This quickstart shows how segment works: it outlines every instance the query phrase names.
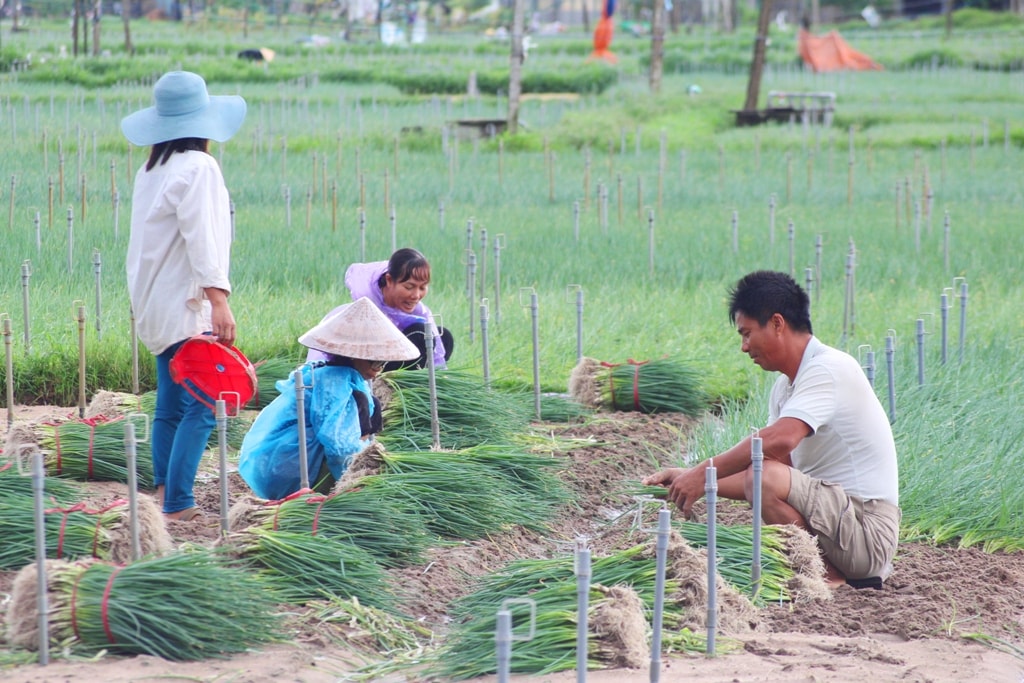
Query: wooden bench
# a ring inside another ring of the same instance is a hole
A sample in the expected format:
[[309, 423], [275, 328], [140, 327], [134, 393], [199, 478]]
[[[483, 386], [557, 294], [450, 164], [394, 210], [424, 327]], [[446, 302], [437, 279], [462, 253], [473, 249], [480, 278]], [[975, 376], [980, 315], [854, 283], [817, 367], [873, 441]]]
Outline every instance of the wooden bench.
[[836, 96], [834, 92], [797, 92], [769, 91], [767, 105], [767, 112], [772, 120], [807, 123], [827, 127], [831, 127], [834, 115]]
[[507, 129], [507, 119], [485, 118], [474, 118], [472, 119], [459, 119], [454, 121], [455, 129], [455, 133], [458, 139], [467, 140], [485, 138], [490, 138], [502, 133]]
[[786, 123], [799, 123], [830, 127], [833, 121], [836, 95], [832, 92], [794, 92], [770, 91], [768, 95], [767, 106], [764, 110], [735, 110], [737, 126], [758, 125], [771, 121]]

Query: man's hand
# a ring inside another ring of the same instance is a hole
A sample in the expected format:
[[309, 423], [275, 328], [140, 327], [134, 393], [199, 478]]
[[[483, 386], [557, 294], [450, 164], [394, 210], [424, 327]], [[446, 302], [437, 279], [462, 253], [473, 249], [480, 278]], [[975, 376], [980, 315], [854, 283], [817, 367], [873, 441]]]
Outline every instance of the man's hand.
[[673, 502], [687, 520], [692, 518], [692, 505], [704, 495], [705, 477], [702, 468], [668, 468], [648, 477], [643, 480], [643, 485], [655, 485], [667, 488], [667, 498]]

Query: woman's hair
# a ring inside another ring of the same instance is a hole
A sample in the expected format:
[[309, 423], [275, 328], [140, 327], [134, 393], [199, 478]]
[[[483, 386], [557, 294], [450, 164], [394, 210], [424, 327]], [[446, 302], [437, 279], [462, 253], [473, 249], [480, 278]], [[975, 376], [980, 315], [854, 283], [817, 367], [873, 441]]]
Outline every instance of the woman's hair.
[[738, 313], [754, 319], [762, 326], [766, 325], [775, 313], [780, 314], [790, 327], [797, 332], [812, 332], [810, 316], [810, 302], [807, 294], [789, 274], [773, 271], [755, 271], [741, 278], [730, 293], [729, 317], [734, 324]]
[[204, 138], [180, 138], [173, 140], [157, 143], [153, 145], [145, 170], [148, 171], [155, 167], [158, 163], [162, 165], [167, 162], [171, 155], [179, 152], [194, 151], [209, 152], [209, 140]]
[[397, 283], [406, 281], [415, 276], [430, 282], [430, 266], [425, 256], [414, 248], [403, 248], [395, 251], [389, 259], [387, 270], [378, 280], [378, 286], [382, 288], [386, 285], [386, 276], [390, 275], [392, 282]]

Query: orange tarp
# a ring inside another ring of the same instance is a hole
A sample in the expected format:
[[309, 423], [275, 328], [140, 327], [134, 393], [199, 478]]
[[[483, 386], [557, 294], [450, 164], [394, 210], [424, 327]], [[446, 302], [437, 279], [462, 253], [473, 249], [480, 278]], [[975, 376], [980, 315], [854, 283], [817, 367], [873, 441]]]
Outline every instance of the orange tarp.
[[866, 55], [854, 49], [834, 30], [823, 36], [815, 36], [805, 29], [801, 28], [798, 35], [798, 47], [799, 53], [804, 62], [816, 72], [843, 70], [883, 70], [882, 66]]

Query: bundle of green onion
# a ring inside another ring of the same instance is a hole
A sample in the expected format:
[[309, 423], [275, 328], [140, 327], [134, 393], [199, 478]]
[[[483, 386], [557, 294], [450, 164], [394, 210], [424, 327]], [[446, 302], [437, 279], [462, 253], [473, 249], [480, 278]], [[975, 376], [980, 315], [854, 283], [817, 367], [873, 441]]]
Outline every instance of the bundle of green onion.
[[[33, 495], [33, 482], [29, 463], [23, 463], [21, 470], [13, 463], [8, 462], [0, 466], [0, 500], [10, 495]], [[53, 477], [46, 476], [43, 483], [45, 498], [49, 501], [57, 501], [63, 503], [78, 499], [81, 493], [79, 485], [74, 482]]]
[[361, 478], [359, 483], [365, 490], [377, 492], [382, 497], [395, 501], [422, 518], [428, 530], [445, 537], [472, 539], [516, 525], [542, 530], [559, 505], [567, 499], [568, 494], [551, 471], [559, 462], [549, 456], [533, 455], [497, 446], [479, 446], [474, 448], [451, 452], [416, 451], [384, 454], [382, 473]]
[[[506, 443], [529, 425], [530, 413], [520, 396], [488, 388], [479, 377], [458, 370], [447, 370], [435, 375], [436, 398], [440, 446], [447, 449], [458, 449], [485, 443]], [[386, 447], [398, 449], [430, 449], [433, 444], [429, 382], [428, 373], [416, 370], [396, 370], [382, 375], [383, 391], [374, 391], [382, 398], [384, 431], [377, 437]]]
[[423, 520], [396, 500], [389, 499], [379, 491], [357, 488], [326, 496], [308, 492], [284, 500], [268, 503], [250, 513], [263, 529], [268, 529], [313, 534], [348, 542], [365, 550], [386, 568], [420, 563], [424, 552], [434, 540], [425, 528]]
[[[105, 419], [110, 420], [138, 413], [148, 416], [150, 429], [154, 418], [156, 403], [156, 391], [151, 391], [138, 395], [127, 393], [101, 391], [95, 394], [85, 415], [87, 420], [95, 421]], [[243, 439], [253, 421], [243, 413], [238, 415], [229, 415], [226, 422], [228, 446], [236, 450], [240, 448]], [[217, 448], [219, 443], [218, 427], [216, 425], [210, 435], [208, 444], [210, 448]], [[137, 438], [144, 438], [145, 425], [140, 420], [136, 427]]]
[[[45, 509], [44, 516], [47, 557], [61, 559], [94, 558], [119, 561], [126, 560], [131, 556], [129, 501], [117, 500], [102, 508], [91, 509], [80, 503], [64, 507], [53, 507]], [[17, 492], [0, 496], [0, 538], [4, 539], [0, 547], [0, 570], [18, 569], [36, 560], [34, 500], [31, 494]], [[171, 542], [154, 501], [147, 497], [140, 497], [137, 508], [139, 513], [138, 527], [141, 550], [144, 554], [163, 553], [170, 549]]]
[[[460, 680], [493, 673], [495, 669], [494, 639], [497, 611], [506, 599], [527, 597], [534, 601], [536, 613], [535, 633], [531, 640], [515, 642], [510, 663], [512, 672], [528, 674], [545, 674], [574, 668], [577, 632], [577, 591], [573, 556], [551, 559], [517, 561], [481, 580], [476, 591], [456, 601], [453, 610], [457, 625], [431, 666], [436, 674], [449, 679]], [[631, 586], [649, 610], [653, 607], [655, 580], [655, 561], [644, 555], [644, 546], [638, 546], [592, 561], [589, 611], [601, 609], [609, 594], [603, 587]], [[697, 652], [705, 648], [704, 638], [681, 627], [682, 609], [678, 604], [665, 603], [663, 615], [663, 650]], [[592, 633], [588, 642], [588, 668], [606, 668], [616, 655]], [[526, 633], [528, 611], [524, 605], [510, 604], [514, 636]], [[666, 592], [672, 591], [677, 582], [671, 578], [666, 581]]]
[[395, 596], [387, 584], [385, 572], [370, 553], [356, 545], [322, 534], [315, 536], [309, 533], [269, 530], [256, 527], [243, 532], [234, 540], [239, 555], [247, 567], [254, 568], [263, 581], [282, 601], [299, 604], [327, 597], [356, 598], [366, 605], [389, 610], [394, 610]]
[[693, 416], [701, 415], [708, 407], [708, 396], [702, 388], [700, 375], [693, 367], [677, 359], [665, 358], [639, 362], [631, 359], [622, 364], [601, 362], [585, 357], [574, 369], [570, 382], [570, 390], [574, 398], [582, 404], [612, 410], [652, 413], [675, 412]]
[[[718, 564], [718, 571], [724, 580], [758, 604], [788, 602], [793, 599], [790, 588], [795, 572], [788, 554], [784, 528], [765, 524], [761, 529], [761, 577], [759, 591], [752, 585], [753, 529], [751, 525], [726, 525], [718, 524], [715, 529]], [[691, 547], [707, 548], [707, 524], [684, 521], [674, 523]]]
[[[112, 420], [102, 419], [64, 422], [57, 424], [43, 424], [38, 426], [39, 434], [38, 447], [45, 452], [46, 471], [54, 476], [83, 481], [109, 481], [128, 482], [128, 475], [125, 442], [125, 418], [116, 418]], [[139, 488], [152, 488], [153, 472], [149, 441], [139, 441], [136, 445], [136, 469]], [[136, 429], [137, 438], [143, 436]]]
[[280, 394], [275, 384], [279, 381], [288, 379], [291, 374], [301, 363], [293, 359], [282, 357], [273, 357], [253, 363], [257, 379], [256, 393], [246, 407], [251, 409], [262, 410]]
[[[272, 594], [253, 574], [228, 566], [211, 551], [204, 550], [151, 558], [125, 565], [115, 565], [97, 561], [72, 563], [57, 561], [47, 562], [50, 643], [82, 653], [150, 654], [176, 662], [222, 656], [279, 638]], [[26, 648], [39, 643], [38, 615], [35, 611], [36, 567], [23, 568], [16, 579], [8, 623], [8, 640]]]

